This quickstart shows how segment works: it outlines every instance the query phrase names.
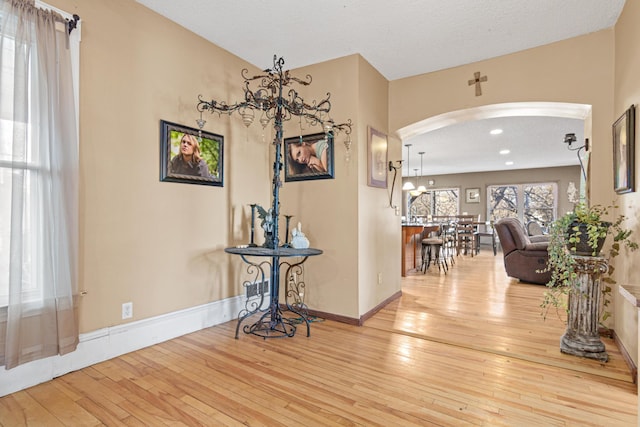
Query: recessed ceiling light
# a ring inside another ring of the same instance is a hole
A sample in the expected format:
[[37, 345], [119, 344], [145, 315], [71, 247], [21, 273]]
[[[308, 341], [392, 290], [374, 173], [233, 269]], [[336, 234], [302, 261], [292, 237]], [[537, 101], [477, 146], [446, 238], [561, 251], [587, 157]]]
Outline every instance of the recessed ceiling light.
[[512, 161], [507, 161], [506, 160], [505, 165], [510, 166], [514, 164], [514, 162]]
[[509, 154], [510, 152], [510, 150], [508, 149], [502, 149], [504, 150], [501, 150], [500, 149], [499, 154], [504, 155]]
[[490, 131], [490, 134], [493, 135], [498, 135], [504, 132], [503, 131], [502, 129], [494, 129]]

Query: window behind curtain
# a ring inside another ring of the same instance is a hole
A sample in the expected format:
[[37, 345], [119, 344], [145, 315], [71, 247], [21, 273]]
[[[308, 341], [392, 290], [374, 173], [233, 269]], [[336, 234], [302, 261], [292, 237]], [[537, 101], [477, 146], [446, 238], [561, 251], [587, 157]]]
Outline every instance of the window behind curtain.
[[[12, 121], [12, 115], [8, 113], [9, 106], [0, 100], [0, 307], [6, 306], [8, 302], [9, 265], [9, 236], [12, 218], [11, 209], [12, 204], [11, 195], [11, 188], [14, 170], [26, 170], [25, 178], [28, 182], [37, 174], [43, 172], [42, 166], [34, 162], [34, 148], [31, 143], [31, 131], [29, 123], [18, 123]], [[26, 242], [23, 251], [23, 297], [26, 302], [30, 301], [36, 302], [42, 298], [42, 289], [39, 275], [37, 251], [35, 251], [38, 232], [29, 228], [34, 221], [28, 220], [23, 223]], [[14, 72], [14, 68], [6, 65], [11, 64], [15, 47], [14, 43], [5, 43], [2, 47], [3, 62], [4, 66], [0, 72], [4, 74], [2, 79], [3, 85], [0, 89], [1, 94], [12, 94], [14, 89], [12, 84]], [[80, 27], [71, 32], [70, 40], [72, 52], [73, 74], [75, 93], [75, 104], [78, 105]], [[17, 162], [13, 157], [11, 138], [11, 130], [17, 128], [22, 132], [27, 132], [28, 146], [26, 151]], [[71, 15], [37, 0], [36, 7], [54, 10], [71, 20]], [[32, 194], [27, 194], [24, 206], [27, 212], [33, 212]]]
[[[13, 169], [27, 169], [36, 167], [31, 160], [30, 152], [25, 152], [21, 162], [12, 162], [12, 137], [13, 129], [17, 127], [19, 132], [28, 132], [28, 123], [13, 123], [11, 111], [12, 105], [8, 102], [12, 97], [14, 90], [13, 82], [15, 65], [13, 61], [15, 49], [15, 43], [9, 42], [2, 45], [3, 67], [0, 71], [2, 75], [0, 93], [6, 96], [0, 96], [0, 307], [6, 306], [8, 301], [10, 253], [9, 249], [11, 224], [12, 215], [11, 210], [12, 203], [11, 192]], [[32, 289], [31, 272], [32, 261], [31, 256], [31, 251], [26, 250], [24, 255], [23, 280], [26, 284], [26, 289], [31, 289], [35, 292], [28, 300], [36, 298], [37, 289]], [[27, 242], [31, 240], [32, 232], [26, 229]], [[30, 209], [29, 196], [26, 202], [28, 212]], [[29, 180], [30, 172], [25, 176]]]

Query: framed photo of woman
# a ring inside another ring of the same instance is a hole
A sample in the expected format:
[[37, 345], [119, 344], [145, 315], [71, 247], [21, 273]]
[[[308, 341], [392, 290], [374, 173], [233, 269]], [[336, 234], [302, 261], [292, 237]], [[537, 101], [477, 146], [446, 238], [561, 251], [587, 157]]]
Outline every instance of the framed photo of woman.
[[329, 133], [318, 133], [305, 136], [298, 136], [284, 139], [284, 150], [283, 154], [285, 167], [285, 182], [294, 181], [300, 181], [322, 179], [330, 179], [334, 178], [334, 140], [333, 135], [330, 131]]
[[224, 140], [223, 136], [200, 130], [162, 120], [160, 120], [160, 180], [166, 182], [175, 182], [223, 187], [223, 150]]
[[614, 190], [617, 194], [621, 194], [635, 191], [634, 161], [635, 153], [635, 107], [632, 105], [613, 125]]

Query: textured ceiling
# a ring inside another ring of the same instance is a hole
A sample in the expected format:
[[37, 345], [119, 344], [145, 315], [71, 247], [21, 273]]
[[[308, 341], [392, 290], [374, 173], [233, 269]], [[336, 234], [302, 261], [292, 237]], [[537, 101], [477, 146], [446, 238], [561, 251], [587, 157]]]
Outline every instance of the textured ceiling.
[[[261, 69], [270, 68], [274, 54], [284, 57], [288, 70], [356, 53], [361, 55], [389, 81], [470, 63], [613, 27], [624, 5], [624, 0], [318, 0], [237, 1], [219, 0], [136, 0], [141, 4], [179, 24]], [[441, 159], [427, 168], [427, 154], [423, 155], [425, 173], [455, 173], [471, 170], [490, 170], [497, 166], [492, 144], [497, 138], [486, 141], [482, 133], [485, 126], [505, 128], [502, 138], [530, 147], [547, 141], [548, 145], [538, 145], [538, 150], [516, 150], [523, 156], [514, 159], [516, 168], [548, 166], [552, 163], [577, 164], [575, 153], [566, 156], [566, 146], [561, 143], [565, 133], [574, 132], [582, 136], [582, 121], [573, 119], [503, 118], [477, 123], [460, 124], [440, 129], [432, 135], [423, 136], [430, 146], [428, 151], [435, 156], [438, 150], [432, 149], [438, 140], [462, 153], [469, 153], [469, 164], [459, 157], [455, 162]], [[418, 150], [411, 150], [410, 168], [419, 167]]]
[[356, 53], [360, 54], [389, 80], [397, 79], [474, 62], [613, 27], [624, 5], [624, 0], [313, 0], [240, 1], [218, 0], [136, 0], [142, 4], [245, 60], [261, 69], [271, 67], [274, 53], [284, 58], [288, 68], [296, 68]]

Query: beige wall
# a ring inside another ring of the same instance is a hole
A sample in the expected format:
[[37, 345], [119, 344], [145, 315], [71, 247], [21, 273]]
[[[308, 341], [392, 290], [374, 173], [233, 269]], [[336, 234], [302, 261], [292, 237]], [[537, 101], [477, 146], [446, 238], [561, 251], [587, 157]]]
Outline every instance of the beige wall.
[[[481, 220], [487, 220], [487, 205], [486, 188], [490, 185], [519, 184], [545, 182], [554, 182], [558, 184], [557, 202], [558, 202], [557, 210], [558, 216], [574, 208], [568, 199], [567, 192], [569, 182], [573, 182], [577, 186], [580, 181], [581, 170], [579, 166], [527, 169], [470, 173], [426, 176], [419, 181], [424, 185], [429, 178], [435, 181], [434, 186], [428, 186], [428, 189], [451, 188], [460, 188], [460, 213], [465, 212], [472, 215], [481, 215]], [[466, 203], [465, 192], [466, 188], [480, 188], [480, 203]], [[403, 191], [405, 199], [404, 205], [406, 206], [408, 193]]]
[[[358, 258], [357, 201], [358, 176], [357, 168], [361, 137], [357, 126], [353, 129], [351, 162], [345, 162], [344, 134], [337, 134], [334, 146], [335, 179], [285, 183], [281, 191], [282, 211], [295, 216], [291, 220], [296, 224], [300, 221], [312, 247], [322, 249], [324, 254], [307, 261], [305, 275], [307, 285], [307, 304], [313, 309], [354, 318], [358, 317], [358, 284], [359, 273], [356, 267]], [[322, 99], [330, 91], [332, 105], [331, 116], [339, 124], [351, 119], [357, 124], [357, 118], [354, 114], [357, 110], [357, 56], [351, 56], [295, 70], [296, 75], [303, 76], [308, 74], [314, 76], [311, 86], [300, 89], [304, 99]], [[288, 123], [284, 130], [290, 134], [300, 134], [298, 120]], [[304, 126], [303, 135], [322, 131]]]
[[[358, 212], [359, 248], [358, 270], [360, 274], [359, 289], [359, 311], [361, 316], [401, 289], [400, 252], [400, 217], [390, 205], [392, 175], [387, 174], [387, 189], [368, 186], [368, 150], [369, 126], [389, 136], [388, 119], [388, 81], [365, 60], [360, 57], [358, 79], [358, 129], [361, 136], [359, 159]], [[401, 159], [401, 145], [398, 139], [388, 138], [387, 161]], [[399, 178], [396, 183], [395, 193], [400, 194]]]
[[[594, 105], [594, 144], [602, 143], [609, 135], [611, 116], [613, 80], [613, 30], [609, 29], [587, 35], [516, 53], [445, 70], [397, 80], [390, 82], [390, 128], [395, 131], [409, 125], [440, 114], [475, 107], [510, 102], [562, 102]], [[468, 81], [477, 70], [489, 78], [483, 85], [483, 95], [476, 98], [474, 88], [468, 85]]]
[[[310, 261], [307, 268], [309, 306], [317, 310], [357, 319], [400, 290], [400, 218], [389, 206], [389, 190], [367, 186], [367, 151], [368, 125], [384, 133], [388, 133], [388, 82], [358, 54], [295, 70], [298, 75], [312, 74], [314, 83], [300, 92], [307, 98], [318, 99], [331, 91], [332, 116], [336, 122], [353, 121], [351, 160], [345, 161], [344, 134], [337, 134], [335, 149], [335, 179], [285, 184], [282, 190], [282, 204], [303, 224], [312, 245], [323, 250], [325, 254]], [[389, 145], [388, 158], [400, 158], [399, 145], [398, 141]], [[286, 130], [298, 132], [297, 123], [290, 123]], [[314, 133], [310, 130], [303, 133]]]
[[235, 276], [239, 269], [222, 250], [227, 245], [248, 242], [248, 203], [269, 204], [269, 183], [268, 144], [261, 143], [262, 135], [259, 125], [248, 130], [237, 119], [207, 117], [206, 130], [225, 136], [224, 188], [159, 182], [159, 120], [163, 119], [195, 127], [195, 103], [199, 94], [221, 100], [235, 100], [241, 97], [240, 70], [248, 64], [130, 0], [50, 0], [54, 6], [82, 17], [80, 105], [80, 219], [80, 288], [87, 291], [80, 304], [80, 329], [85, 332], [121, 323], [121, 303], [133, 301], [133, 321], [203, 304], [239, 294], [240, 286]]
[[[250, 203], [271, 205], [272, 134], [268, 127], [265, 134], [257, 122], [247, 130], [238, 117], [206, 116], [205, 130], [225, 135], [224, 188], [159, 182], [159, 120], [163, 119], [195, 127], [197, 97], [232, 102], [242, 98], [240, 69], [259, 70], [131, 0], [50, 0], [54, 6], [82, 17], [80, 108], [81, 204], [80, 287], [87, 292], [80, 304], [81, 333], [121, 323], [121, 304], [132, 300], [134, 321], [239, 295], [244, 274], [240, 260], [223, 253], [225, 247], [249, 242]], [[281, 214], [293, 215], [292, 224], [301, 223], [312, 244], [325, 252], [306, 263], [307, 302], [312, 309], [357, 318], [400, 289], [399, 220], [386, 205], [387, 191], [366, 186], [366, 130], [369, 123], [387, 133], [388, 83], [358, 54], [294, 71], [295, 76], [313, 75], [313, 84], [300, 90], [305, 99], [322, 99], [331, 91], [332, 117], [339, 123], [351, 118], [354, 124], [351, 162], [345, 162], [344, 135], [338, 135], [335, 147], [335, 179], [284, 183], [281, 192]], [[364, 256], [360, 250], [362, 232], [377, 236], [375, 246], [366, 241]], [[291, 122], [285, 126], [285, 137], [299, 134], [299, 124]], [[265, 52], [265, 66], [271, 66], [273, 53]], [[361, 205], [369, 212], [359, 218]], [[305, 134], [320, 131], [307, 127]], [[280, 238], [284, 241], [284, 219]]]
[[[622, 115], [627, 108], [634, 103], [637, 109], [640, 101], [640, 82], [637, 77], [640, 73], [640, 56], [637, 51], [640, 40], [640, 3], [636, 1], [627, 1], [615, 28], [615, 80], [613, 120]], [[638, 311], [620, 296], [616, 286], [613, 293], [615, 297], [614, 328], [637, 365], [638, 362]], [[616, 199], [622, 213], [628, 217], [627, 226], [634, 230], [636, 240], [640, 240], [640, 198], [637, 185], [640, 174], [640, 148], [638, 144], [638, 117], [636, 112], [635, 174], [636, 192], [618, 195]], [[622, 252], [615, 262], [615, 277], [619, 285], [640, 285], [640, 250], [633, 253]], [[612, 176], [612, 147], [610, 142], [607, 148], [607, 155], [600, 158], [594, 158], [592, 167], [606, 175]], [[610, 203], [616, 195], [612, 194], [613, 180], [609, 178], [605, 187], [594, 194], [600, 203]]]
[[[611, 162], [610, 146], [613, 100], [611, 94], [613, 90], [613, 29], [608, 29], [587, 35], [492, 59], [432, 73], [411, 77], [390, 82], [390, 127], [393, 132], [426, 119], [450, 112], [505, 103], [524, 102], [551, 102], [585, 104], [592, 106], [591, 122], [585, 122], [585, 137], [590, 137], [593, 157]], [[591, 172], [592, 191], [599, 192], [612, 186], [611, 169], [601, 170], [594, 167]], [[477, 70], [489, 78], [483, 85], [483, 96], [476, 97], [473, 88], [466, 83]]]

